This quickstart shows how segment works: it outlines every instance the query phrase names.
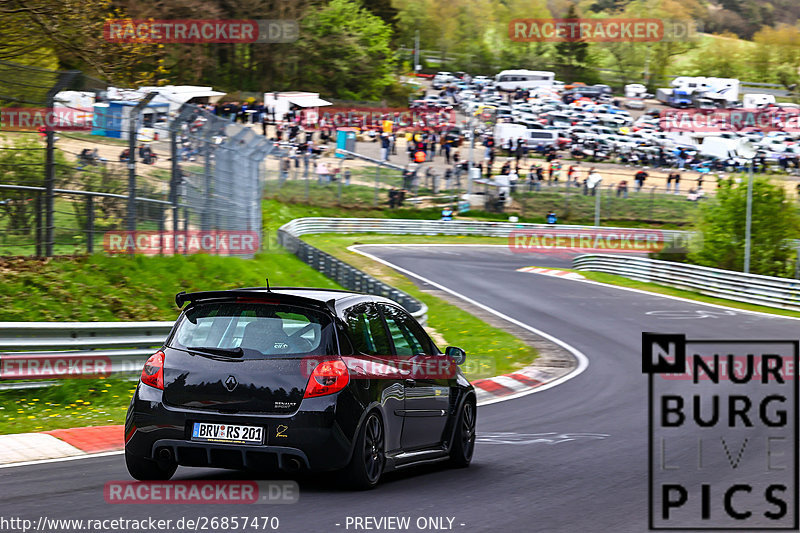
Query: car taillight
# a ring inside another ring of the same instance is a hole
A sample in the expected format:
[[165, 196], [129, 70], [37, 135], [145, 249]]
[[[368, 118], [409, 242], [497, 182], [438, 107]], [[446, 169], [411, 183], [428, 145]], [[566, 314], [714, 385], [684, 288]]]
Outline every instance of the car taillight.
[[346, 364], [341, 360], [332, 360], [319, 363], [312, 372], [305, 391], [304, 398], [316, 397], [335, 393], [343, 389], [349, 382], [349, 374]]
[[145, 384], [156, 388], [162, 390], [164, 389], [163, 374], [163, 370], [165, 354], [161, 351], [159, 351], [149, 357], [144, 366], [141, 376], [141, 382]]

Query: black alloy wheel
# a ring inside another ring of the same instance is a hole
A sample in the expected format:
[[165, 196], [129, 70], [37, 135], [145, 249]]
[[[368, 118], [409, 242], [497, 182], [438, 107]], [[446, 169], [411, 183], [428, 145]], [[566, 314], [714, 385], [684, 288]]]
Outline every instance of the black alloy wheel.
[[475, 404], [471, 399], [464, 402], [458, 417], [454, 439], [450, 454], [450, 461], [453, 466], [460, 467], [464, 467], [469, 466], [474, 452], [476, 433], [476, 408]]

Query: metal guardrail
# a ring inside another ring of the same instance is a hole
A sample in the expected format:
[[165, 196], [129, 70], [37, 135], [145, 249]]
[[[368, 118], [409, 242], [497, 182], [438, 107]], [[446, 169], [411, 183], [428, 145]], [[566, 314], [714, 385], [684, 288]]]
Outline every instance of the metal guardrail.
[[619, 275], [638, 281], [650, 282], [687, 290], [710, 296], [747, 303], [792, 310], [800, 310], [800, 280], [749, 274], [707, 267], [664, 261], [653, 260], [645, 258], [595, 254], [584, 254], [573, 259], [573, 266], [578, 270], [602, 272]]
[[[451, 221], [402, 219], [344, 218], [315, 218], [309, 217], [292, 220], [279, 229], [279, 235], [283, 232], [297, 237], [308, 234], [331, 233], [369, 233], [419, 235], [465, 235], [499, 237], [507, 237], [514, 231], [537, 229], [553, 229], [553, 225], [543, 224], [455, 220]], [[688, 232], [677, 230], [658, 230], [667, 238], [684, 237]], [[557, 224], [558, 229], [588, 230], [597, 228], [586, 226]], [[619, 228], [603, 226], [602, 231], [629, 231], [631, 228]]]
[[[280, 227], [278, 231], [278, 242], [306, 263], [348, 289], [382, 295], [398, 302], [422, 323], [426, 322], [427, 306], [403, 292], [397, 290], [301, 240], [301, 235], [327, 233], [369, 233], [413, 235], [464, 235], [508, 237], [512, 231], [553, 228], [553, 225], [501, 222], [424, 220], [403, 219], [338, 218], [307, 217], [293, 220]], [[686, 232], [673, 230], [661, 231], [666, 238], [684, 237]], [[587, 226], [558, 225], [558, 229], [587, 229]], [[604, 230], [625, 230], [621, 228], [603, 227]]]
[[[90, 361], [99, 361], [104, 369], [112, 375], [134, 374], [140, 372], [147, 357], [164, 344], [174, 322], [153, 322], [0, 322], [0, 377], [6, 378], [16, 372], [22, 372], [18, 379], [26, 379], [38, 377], [50, 377], [45, 372], [57, 372], [76, 377], [89, 373], [93, 374], [98, 367], [92, 365], [88, 368], [81, 366]], [[35, 384], [0, 383], [0, 390], [27, 387]], [[24, 370], [20, 370], [18, 361], [24, 359]], [[55, 382], [42, 382], [41, 385], [49, 385]]]

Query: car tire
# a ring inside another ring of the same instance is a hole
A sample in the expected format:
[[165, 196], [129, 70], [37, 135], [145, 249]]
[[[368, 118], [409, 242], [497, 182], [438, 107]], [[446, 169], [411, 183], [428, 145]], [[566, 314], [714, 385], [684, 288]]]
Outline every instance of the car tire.
[[385, 464], [385, 440], [383, 423], [379, 415], [375, 412], [370, 412], [359, 431], [350, 463], [345, 469], [346, 483], [354, 490], [365, 490], [374, 488], [378, 483], [383, 472]]
[[453, 443], [450, 450], [449, 459], [451, 466], [460, 468], [469, 467], [474, 453], [476, 432], [475, 434], [476, 420], [476, 405], [473, 399], [467, 399], [462, 405], [457, 418], [453, 439]]
[[162, 481], [169, 480], [173, 475], [177, 468], [177, 463], [166, 464], [147, 458], [133, 455], [126, 450], [125, 455], [126, 466], [129, 473], [134, 479], [141, 481]]

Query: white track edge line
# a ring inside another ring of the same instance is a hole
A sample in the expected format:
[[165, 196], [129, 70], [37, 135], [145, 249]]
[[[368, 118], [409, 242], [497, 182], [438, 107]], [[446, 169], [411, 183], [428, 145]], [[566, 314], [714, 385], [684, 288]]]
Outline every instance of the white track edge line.
[[418, 279], [482, 309], [498, 317], [544, 338], [560, 346], [570, 352], [576, 359], [578, 363], [577, 367], [567, 374], [545, 384], [517, 393], [481, 402], [478, 405], [486, 405], [514, 399], [549, 389], [576, 377], [588, 368], [589, 361], [586, 355], [567, 343], [547, 333], [515, 319], [468, 297], [422, 276], [366, 252], [357, 249], [364, 245], [353, 245], [346, 249], [369, 258], [407, 275]]

